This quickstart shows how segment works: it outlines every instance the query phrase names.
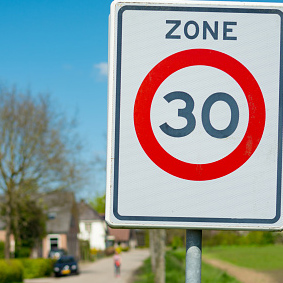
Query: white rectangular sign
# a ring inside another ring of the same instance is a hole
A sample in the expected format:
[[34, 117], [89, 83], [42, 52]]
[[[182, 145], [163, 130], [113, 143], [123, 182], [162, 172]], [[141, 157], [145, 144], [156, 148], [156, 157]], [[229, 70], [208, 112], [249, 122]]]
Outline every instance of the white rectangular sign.
[[107, 165], [107, 196], [106, 219], [110, 226], [123, 227], [158, 227], [211, 229], [279, 230], [283, 228], [281, 191], [282, 173], [282, 21], [282, 4], [223, 2], [189, 2], [180, 1], [116, 1], [112, 2], [110, 19], [109, 66], [108, 150]]

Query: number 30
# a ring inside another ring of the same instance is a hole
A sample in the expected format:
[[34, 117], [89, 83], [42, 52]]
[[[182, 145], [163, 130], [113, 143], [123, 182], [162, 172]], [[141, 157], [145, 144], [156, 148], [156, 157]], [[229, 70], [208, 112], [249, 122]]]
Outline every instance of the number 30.
[[[228, 94], [223, 92], [217, 92], [208, 97], [203, 106], [202, 111], [202, 123], [205, 130], [212, 137], [220, 139], [225, 138], [233, 134], [236, 129], [238, 125], [239, 119], [239, 109], [237, 104], [234, 98]], [[183, 137], [189, 135], [195, 128], [196, 124], [196, 120], [192, 112], [194, 108], [194, 101], [192, 97], [187, 93], [179, 91], [175, 91], [168, 94], [163, 97], [169, 103], [174, 100], [178, 99], [183, 100], [186, 104], [185, 108], [181, 109], [178, 109], [178, 116], [187, 119], [187, 124], [185, 127], [178, 129], [173, 128], [166, 123], [163, 123], [160, 127], [163, 132], [168, 135], [172, 137]], [[229, 106], [231, 111], [231, 119], [229, 124], [226, 128], [222, 130], [218, 130], [214, 128], [211, 124], [210, 119], [210, 111], [213, 104], [218, 101], [222, 101], [226, 102]]]

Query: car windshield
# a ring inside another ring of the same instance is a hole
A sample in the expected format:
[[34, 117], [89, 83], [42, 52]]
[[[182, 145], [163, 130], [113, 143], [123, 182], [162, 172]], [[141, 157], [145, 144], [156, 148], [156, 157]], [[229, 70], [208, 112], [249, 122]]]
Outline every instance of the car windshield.
[[65, 252], [63, 249], [54, 249], [56, 250], [51, 250], [49, 253], [49, 257], [52, 257], [50, 258], [54, 257], [58, 257], [58, 258], [66, 253]]
[[56, 262], [61, 263], [67, 263], [74, 262], [75, 261], [73, 257], [68, 256], [64, 256], [62, 257]]

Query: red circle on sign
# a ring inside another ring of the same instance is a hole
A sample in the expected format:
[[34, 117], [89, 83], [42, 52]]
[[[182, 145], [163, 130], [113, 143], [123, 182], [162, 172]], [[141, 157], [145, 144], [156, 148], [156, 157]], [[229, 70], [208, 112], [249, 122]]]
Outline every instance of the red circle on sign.
[[[150, 159], [160, 168], [170, 174], [183, 179], [198, 181], [202, 181], [216, 179], [222, 177], [231, 173], [240, 167], [249, 159], [256, 149], [261, 139], [265, 125], [265, 104], [261, 90], [256, 80], [247, 68], [234, 58], [226, 54], [214, 50], [204, 49], [193, 49], [181, 51], [166, 58], [156, 65], [148, 74], [143, 81], [138, 91], [134, 108], [134, 120], [135, 130], [139, 141], [143, 149]], [[226, 73], [234, 79], [242, 89], [246, 97], [249, 110], [249, 120], [246, 132], [242, 140], [235, 150], [220, 160], [211, 163], [201, 164], [196, 164], [184, 162], [174, 157], [164, 150], [158, 142], [153, 132], [150, 117], [151, 106], [155, 93], [164, 80], [176, 71], [191, 66], [208, 66], [216, 68]]]

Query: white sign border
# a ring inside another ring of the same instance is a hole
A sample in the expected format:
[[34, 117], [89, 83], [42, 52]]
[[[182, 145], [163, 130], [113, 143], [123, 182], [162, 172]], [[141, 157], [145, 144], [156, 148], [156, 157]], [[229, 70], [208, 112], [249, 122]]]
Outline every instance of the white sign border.
[[[148, 5], [127, 3], [118, 10], [117, 21], [117, 25], [116, 60], [116, 79], [115, 77], [116, 84], [113, 90], [116, 94], [116, 101], [112, 102], [114, 117], [109, 114], [109, 123], [114, 122], [112, 127], [109, 126], [111, 137], [113, 144], [108, 145], [108, 156], [113, 149], [111, 160], [114, 156], [114, 160], [108, 161], [112, 165], [108, 166], [107, 190], [113, 184], [110, 195], [107, 194], [107, 203], [112, 202], [113, 206], [111, 204], [112, 211], [106, 211], [106, 220], [110, 226], [117, 227], [136, 227], [143, 226], [143, 228], [149, 227], [186, 228], [190, 228], [195, 227], [203, 229], [227, 229], [232, 230], [239, 229], [239, 225], [244, 224], [243, 230], [268, 230], [272, 229], [281, 231], [282, 227], [269, 227], [279, 221], [281, 217], [281, 210], [282, 202], [281, 198], [282, 162], [282, 144], [283, 108], [282, 93], [283, 71], [283, 43], [282, 29], [283, 19], [283, 12], [275, 7], [273, 8], [262, 5], [247, 7], [244, 3], [240, 3], [243, 7], [215, 7], [208, 3], [206, 7], [195, 4], [191, 6], [176, 5], [165, 6], [157, 4], [153, 5]], [[206, 12], [260, 14], [275, 14], [279, 15], [281, 19], [280, 58], [279, 104], [278, 150], [277, 167], [277, 185], [276, 208], [276, 213], [275, 217], [271, 219], [225, 218], [209, 218], [187, 217], [141, 216], [120, 215], [118, 212], [118, 201], [119, 195], [118, 191], [119, 173], [119, 154], [120, 132], [120, 106], [121, 84], [121, 68], [123, 20], [123, 13], [130, 10], [161, 11], [175, 11]], [[112, 213], [118, 221], [114, 223], [111, 219]], [[184, 223], [183, 226], [177, 226], [173, 223]], [[196, 226], [190, 225], [184, 225], [187, 223], [196, 223]], [[203, 226], [199, 226], [202, 222], [210, 227]], [[237, 2], [233, 3], [229, 2], [233, 5], [239, 5]], [[114, 173], [110, 173], [111, 169], [114, 169]], [[222, 225], [227, 223], [227, 228]], [[216, 224], [222, 224], [221, 227]], [[111, 74], [111, 66], [109, 72]]]

